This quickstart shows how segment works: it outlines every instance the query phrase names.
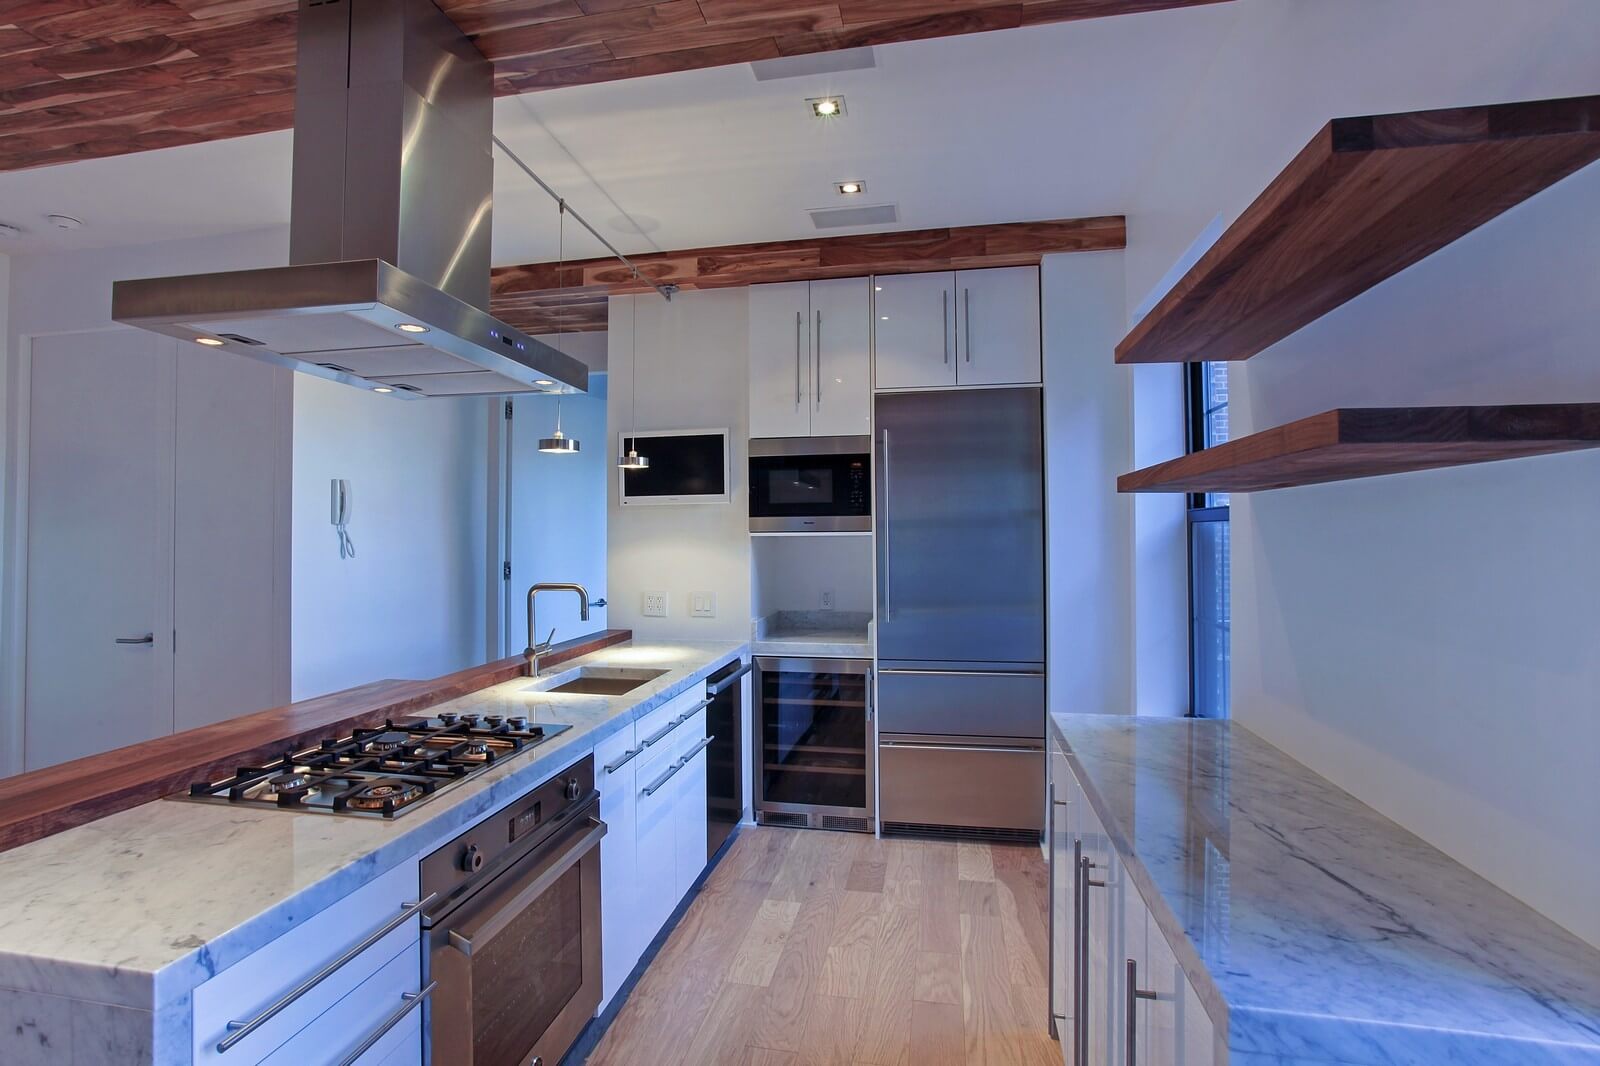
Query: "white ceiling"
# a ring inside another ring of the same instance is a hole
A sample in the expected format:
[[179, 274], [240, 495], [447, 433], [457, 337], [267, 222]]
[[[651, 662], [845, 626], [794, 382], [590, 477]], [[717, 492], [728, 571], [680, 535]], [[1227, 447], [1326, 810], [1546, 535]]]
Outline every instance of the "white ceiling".
[[[496, 102], [496, 132], [620, 248], [630, 252], [794, 238], [816, 234], [805, 209], [894, 202], [904, 229], [1120, 213], [1129, 201], [1125, 191], [1168, 124], [1180, 117], [1186, 89], [1202, 77], [1236, 17], [1236, 5], [1216, 5], [878, 47], [875, 69], [761, 82], [743, 65], [542, 92]], [[0, 175], [0, 220], [26, 228], [24, 238], [0, 242], [0, 252], [14, 253], [123, 245], [280, 226], [288, 221], [291, 135], [288, 131]], [[497, 151], [494, 228], [496, 265], [556, 258], [555, 205]], [[826, 122], [810, 117], [805, 98], [833, 93], [846, 95], [848, 116]], [[568, 223], [567, 257], [597, 256], [599, 245]], [[53, 211], [80, 217], [86, 226], [70, 234], [51, 228], [42, 216]], [[842, 198], [832, 184], [849, 178], [867, 183], [866, 196]]]

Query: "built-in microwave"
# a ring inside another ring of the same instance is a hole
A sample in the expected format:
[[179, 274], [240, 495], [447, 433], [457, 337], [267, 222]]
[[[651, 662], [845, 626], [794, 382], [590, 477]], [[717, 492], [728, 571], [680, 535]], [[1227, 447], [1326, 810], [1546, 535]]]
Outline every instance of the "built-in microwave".
[[870, 438], [865, 435], [752, 439], [749, 448], [749, 483], [750, 529], [752, 533], [832, 532], [868, 532], [871, 528], [871, 503]]

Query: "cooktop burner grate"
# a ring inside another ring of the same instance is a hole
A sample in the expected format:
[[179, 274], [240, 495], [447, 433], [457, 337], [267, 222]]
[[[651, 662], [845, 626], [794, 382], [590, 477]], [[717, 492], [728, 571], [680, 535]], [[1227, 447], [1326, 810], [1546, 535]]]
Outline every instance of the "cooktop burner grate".
[[381, 728], [356, 730], [348, 737], [325, 740], [314, 747], [288, 752], [269, 765], [239, 767], [233, 776], [219, 781], [192, 784], [185, 799], [285, 808], [293, 810], [387, 818], [403, 813], [453, 784], [531, 748], [570, 728], [565, 725], [532, 724], [525, 717], [446, 714], [436, 718], [389, 720]]

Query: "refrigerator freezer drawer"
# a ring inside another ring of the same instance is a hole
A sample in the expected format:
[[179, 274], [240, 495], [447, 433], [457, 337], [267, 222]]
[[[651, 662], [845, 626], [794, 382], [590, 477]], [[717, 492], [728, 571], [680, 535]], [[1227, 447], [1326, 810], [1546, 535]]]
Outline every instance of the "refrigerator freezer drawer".
[[1009, 830], [1043, 830], [1046, 756], [1042, 749], [971, 746], [934, 746], [883, 742], [879, 748], [880, 823], [888, 827], [890, 823]]
[[955, 672], [881, 669], [878, 680], [879, 730], [884, 733], [979, 737], [1009, 737], [1042, 740], [1045, 735], [1045, 683], [1042, 673]]

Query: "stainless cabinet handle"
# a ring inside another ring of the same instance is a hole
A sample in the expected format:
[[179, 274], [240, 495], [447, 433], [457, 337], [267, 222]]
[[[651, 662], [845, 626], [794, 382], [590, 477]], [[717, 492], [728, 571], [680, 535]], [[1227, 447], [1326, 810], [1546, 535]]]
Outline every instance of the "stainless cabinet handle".
[[875, 714], [875, 681], [873, 668], [869, 667], [866, 672], [865, 694], [866, 698], [866, 717], [868, 724], [873, 721]]
[[115, 643], [119, 645], [151, 645], [155, 642], [153, 633], [147, 633], [140, 637], [123, 637], [115, 638]]
[[1087, 1024], [1088, 1002], [1088, 933], [1090, 917], [1090, 894], [1088, 889], [1092, 887], [1105, 887], [1105, 881], [1093, 879], [1089, 873], [1097, 864], [1082, 854], [1082, 842], [1080, 838], [1075, 843], [1074, 851], [1077, 874], [1076, 896], [1077, 902], [1076, 973], [1075, 990], [1078, 1007], [1074, 1021], [1077, 1055], [1076, 1066], [1088, 1066], [1088, 1033]]
[[715, 739], [715, 735], [709, 735], [695, 743], [697, 744], [682, 756], [679, 761], [682, 765], [686, 765], [694, 759], [698, 754], [709, 746]]
[[604, 765], [603, 770], [608, 774], [613, 773], [631, 761], [645, 749], [641, 746], [636, 748], [630, 749], [625, 751], [622, 757], [614, 762]]
[[819, 309], [816, 314], [815, 336], [814, 340], [815, 354], [815, 403], [819, 408], [822, 400], [822, 374], [821, 359], [822, 313]]
[[963, 288], [963, 311], [965, 346], [965, 361], [971, 364], [972, 358], [970, 299], [970, 289]]
[[1132, 959], [1126, 959], [1126, 1066], [1136, 1066], [1137, 1020], [1137, 1000], [1154, 1000], [1158, 998], [1154, 991], [1139, 989], [1137, 979], [1137, 962]]
[[432, 994], [438, 983], [434, 981], [415, 993], [402, 993], [403, 1004], [386, 1018], [377, 1029], [364, 1039], [358, 1047], [341, 1061], [340, 1066], [353, 1066], [359, 1059]]
[[801, 341], [802, 313], [797, 310], [796, 315], [795, 358], [795, 409], [799, 409], [802, 397], [801, 380]]
[[399, 914], [390, 919], [367, 936], [249, 1021], [229, 1021], [226, 1027], [230, 1032], [216, 1046], [218, 1053], [225, 1053], [313, 989], [357, 956], [417, 915], [438, 897], [435, 892], [416, 902], [405, 904]]
[[950, 361], [949, 345], [950, 339], [949, 316], [949, 290], [941, 290], [941, 314], [944, 348], [944, 362], [947, 366]]
[[642, 797], [651, 797], [658, 791], [678, 772], [683, 768], [684, 763], [680, 760], [674, 762], [668, 770], [654, 782], [644, 788], [641, 792]]
[[879, 525], [882, 536], [878, 540], [882, 547], [881, 554], [883, 577], [883, 613], [886, 619], [892, 615], [891, 596], [891, 553], [888, 548], [891, 529], [890, 508], [889, 503], [891, 496], [890, 469], [890, 432], [886, 427], [882, 432], [882, 451], [879, 466], [882, 473], [883, 489], [877, 508], [881, 517]]

